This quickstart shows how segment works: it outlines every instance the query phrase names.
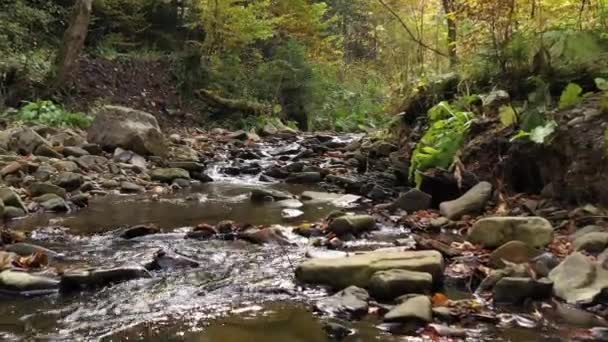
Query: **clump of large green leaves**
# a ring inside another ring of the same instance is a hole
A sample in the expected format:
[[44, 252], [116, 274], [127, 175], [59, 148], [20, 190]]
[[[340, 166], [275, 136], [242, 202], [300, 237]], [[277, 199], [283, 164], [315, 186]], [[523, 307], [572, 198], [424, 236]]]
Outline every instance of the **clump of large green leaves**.
[[473, 115], [473, 113], [459, 110], [451, 106], [446, 102], [442, 102], [431, 109], [428, 113], [431, 124], [429, 128], [418, 143], [412, 155], [410, 166], [410, 178], [419, 186], [422, 180], [421, 173], [431, 168], [437, 167], [448, 168], [452, 163], [457, 152], [463, 145], [468, 133]]
[[15, 119], [22, 122], [27, 123], [40, 124], [57, 127], [65, 126], [70, 127], [86, 128], [90, 126], [93, 119], [82, 113], [75, 113], [67, 111], [66, 110], [50, 101], [37, 101], [35, 102], [29, 102], [18, 110], [15, 114]]

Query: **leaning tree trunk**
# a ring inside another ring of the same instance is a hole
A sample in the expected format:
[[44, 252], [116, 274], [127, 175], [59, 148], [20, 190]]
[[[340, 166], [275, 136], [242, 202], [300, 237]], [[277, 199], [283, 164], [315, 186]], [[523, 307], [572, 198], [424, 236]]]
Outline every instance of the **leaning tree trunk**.
[[75, 68], [80, 54], [83, 48], [91, 17], [92, 7], [93, 0], [76, 0], [70, 20], [69, 25], [63, 36], [63, 41], [55, 63], [56, 69], [56, 74], [53, 88], [57, 89], [64, 86], [69, 77]]
[[448, 36], [448, 54], [451, 67], [455, 66], [458, 62], [457, 51], [456, 47], [457, 33], [457, 27], [456, 22], [453, 17], [453, 14], [455, 9], [455, 5], [453, 0], [442, 0], [444, 11], [446, 16]]

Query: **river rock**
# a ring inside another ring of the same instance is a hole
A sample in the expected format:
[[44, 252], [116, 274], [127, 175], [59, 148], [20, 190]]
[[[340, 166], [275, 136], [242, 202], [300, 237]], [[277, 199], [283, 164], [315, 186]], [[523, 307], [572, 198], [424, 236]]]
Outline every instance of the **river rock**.
[[503, 260], [513, 263], [519, 264], [522, 263], [526, 263], [539, 254], [539, 252], [525, 243], [520, 241], [509, 241], [498, 248], [491, 253], [489, 262], [489, 266], [496, 269], [504, 268], [505, 264]]
[[596, 254], [600, 253], [605, 250], [608, 246], [608, 232], [591, 232], [581, 236], [574, 240], [573, 246], [576, 251], [584, 251], [589, 253]]
[[173, 270], [187, 268], [196, 268], [200, 266], [199, 262], [190, 258], [183, 256], [173, 252], [167, 251], [161, 249], [155, 252], [151, 261], [146, 263], [144, 266], [147, 270]]
[[16, 173], [21, 170], [23, 164], [17, 161], [13, 161], [15, 162], [11, 162], [5, 166], [0, 170], [0, 176], [4, 177], [5, 176], [11, 174]]
[[73, 191], [77, 189], [84, 183], [84, 179], [82, 175], [77, 173], [69, 172], [62, 172], [58, 174], [52, 179], [54, 184], [67, 190], [68, 191]]
[[423, 325], [432, 321], [432, 304], [430, 298], [426, 296], [415, 296], [408, 299], [391, 310], [384, 316], [384, 320], [390, 322], [412, 323], [417, 325], [422, 324]]
[[149, 155], [166, 156], [168, 149], [167, 144], [156, 119], [153, 115], [145, 112], [125, 107], [117, 106], [103, 106], [96, 114], [95, 118], [88, 130], [88, 138], [89, 142], [98, 144], [104, 148], [112, 150], [119, 147], [144, 155]]
[[5, 270], [0, 273], [0, 286], [5, 289], [12, 291], [28, 291], [51, 290], [57, 289], [59, 285], [59, 281], [51, 278], [32, 274], [26, 272], [13, 270]]
[[494, 301], [498, 303], [508, 303], [517, 304], [522, 302], [527, 299], [545, 299], [551, 296], [553, 283], [548, 279], [535, 280], [531, 278], [523, 277], [503, 277], [495, 284], [493, 291]]
[[177, 179], [190, 179], [190, 175], [188, 171], [178, 168], [158, 168], [150, 171], [150, 176], [152, 180], [161, 182], [166, 183], [170, 183]]
[[196, 226], [190, 231], [186, 233], [185, 238], [191, 239], [202, 240], [207, 240], [211, 238], [216, 237], [220, 232], [214, 227], [208, 224], [203, 223]]
[[567, 257], [563, 262], [549, 273], [549, 277], [554, 283], [554, 294], [568, 303], [573, 304], [588, 304], [594, 302], [602, 292], [608, 289], [608, 270], [599, 263], [591, 260], [580, 252], [575, 252]]
[[256, 188], [251, 190], [251, 194], [250, 197], [252, 201], [257, 202], [261, 202], [269, 200], [272, 201], [278, 201], [290, 199], [294, 198], [290, 193], [272, 189], [264, 188]]
[[60, 212], [64, 212], [69, 210], [68, 205], [64, 199], [60, 197], [55, 194], [46, 194], [36, 198], [36, 201], [39, 201], [41, 207], [47, 211]]
[[467, 239], [473, 243], [479, 244], [487, 248], [495, 248], [507, 242], [514, 240], [519, 240], [534, 248], [544, 247], [550, 243], [553, 237], [553, 227], [549, 221], [540, 217], [489, 217], [478, 220], [469, 231]]
[[120, 183], [120, 186], [121, 192], [128, 193], [140, 193], [145, 192], [145, 188], [144, 187], [139, 185], [132, 182], [129, 182], [125, 181]]
[[390, 300], [405, 294], [414, 293], [426, 293], [430, 292], [433, 284], [433, 279], [430, 273], [404, 270], [400, 269], [392, 269], [376, 272], [371, 278], [369, 284], [369, 290], [373, 297], [382, 300]]
[[21, 256], [28, 256], [38, 252], [43, 253], [52, 259], [59, 259], [63, 257], [63, 254], [54, 251], [44, 247], [28, 243], [18, 242], [19, 243], [9, 244], [4, 246], [4, 250], [10, 252], [15, 253]]
[[74, 146], [65, 146], [63, 149], [63, 154], [66, 156], [70, 156], [79, 157], [91, 154], [86, 150], [80, 147]]
[[304, 212], [298, 209], [288, 208], [281, 210], [281, 217], [286, 220], [292, 220], [302, 216], [303, 214], [304, 216]]
[[296, 269], [296, 278], [305, 283], [325, 285], [339, 289], [353, 285], [365, 288], [369, 286], [370, 279], [376, 272], [391, 269], [402, 269], [411, 271], [426, 272], [431, 274], [435, 283], [439, 283], [443, 276], [443, 270], [444, 264], [442, 255], [437, 251], [384, 251], [380, 250], [346, 257], [312, 259], [302, 262]]
[[11, 131], [9, 140], [7, 146], [9, 150], [25, 155], [33, 154], [39, 146], [44, 145], [50, 148], [51, 144], [47, 140], [42, 137], [32, 129], [28, 127], [23, 126], [15, 129]]
[[79, 168], [78, 164], [72, 161], [64, 160], [59, 160], [52, 163], [53, 167], [59, 171], [71, 172], [75, 172], [79, 171], [80, 168]]
[[274, 203], [277, 206], [281, 208], [290, 209], [298, 209], [303, 207], [304, 205], [302, 202], [296, 199], [287, 199], [285, 200], [281, 200]]
[[328, 315], [333, 316], [346, 317], [344, 318], [355, 319], [364, 316], [368, 313], [368, 307], [369, 295], [366, 290], [355, 286], [350, 286], [330, 297], [318, 301], [315, 305], [315, 309]]
[[38, 156], [42, 156], [50, 158], [54, 158], [59, 159], [63, 157], [63, 155], [58, 152], [49, 145], [47, 144], [41, 144], [35, 149], [34, 154], [34, 155]]
[[20, 196], [15, 193], [11, 188], [5, 187], [0, 187], [0, 198], [4, 204], [3, 205], [16, 207], [23, 210], [25, 212], [27, 212], [27, 209], [25, 205], [21, 199]]
[[482, 210], [492, 195], [492, 185], [488, 182], [480, 182], [457, 199], [450, 201], [444, 202], [440, 204], [440, 213], [444, 216], [451, 220], [458, 220], [464, 215], [476, 213]]
[[390, 205], [389, 210], [403, 210], [409, 213], [412, 213], [421, 210], [429, 209], [431, 207], [431, 203], [432, 199], [430, 195], [423, 192], [417, 189], [412, 189], [407, 192], [400, 195], [398, 199]]
[[42, 195], [51, 193], [59, 196], [65, 198], [66, 194], [66, 190], [63, 188], [48, 182], [35, 182], [30, 185], [29, 189], [32, 197], [37, 197]]
[[339, 236], [350, 234], [358, 234], [375, 229], [376, 225], [375, 219], [369, 215], [355, 215], [351, 216], [343, 216], [333, 219], [329, 224], [327, 230]]
[[237, 237], [243, 240], [256, 244], [261, 244], [274, 243], [280, 245], [287, 245], [291, 244], [280, 228], [272, 227], [266, 227], [268, 228], [254, 229], [249, 229], [243, 232], [238, 233]]
[[189, 172], [203, 172], [206, 168], [204, 164], [194, 161], [172, 161], [167, 164], [171, 168], [176, 168], [183, 169]]
[[574, 241], [575, 240], [589, 233], [597, 232], [601, 232], [605, 230], [601, 227], [596, 225], [589, 225], [577, 230], [571, 237]]
[[126, 267], [106, 268], [102, 268], [90, 270], [76, 271], [67, 272], [61, 276], [60, 285], [60, 290], [63, 292], [77, 291], [87, 289], [92, 289], [107, 286], [113, 284], [141, 278], [150, 278], [151, 276], [147, 269], [141, 266], [124, 266]]
[[26, 213], [23, 209], [12, 206], [5, 206], [3, 207], [4, 211], [4, 218], [8, 219], [12, 219], [22, 217], [26, 215]]
[[312, 184], [320, 182], [322, 180], [322, 176], [321, 173], [317, 172], [301, 172], [297, 173], [293, 173], [288, 176], [286, 180], [287, 183], [298, 184]]
[[130, 227], [124, 229], [119, 232], [119, 237], [126, 239], [131, 239], [143, 236], [160, 233], [160, 229], [153, 225], [138, 225]]

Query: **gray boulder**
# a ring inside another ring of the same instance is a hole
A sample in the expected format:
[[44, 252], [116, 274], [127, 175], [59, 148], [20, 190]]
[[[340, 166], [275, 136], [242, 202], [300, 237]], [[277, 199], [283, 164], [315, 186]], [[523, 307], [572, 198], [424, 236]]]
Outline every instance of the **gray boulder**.
[[73, 271], [63, 274], [60, 281], [60, 290], [63, 292], [77, 291], [87, 289], [92, 289], [106, 286], [113, 284], [141, 278], [150, 278], [151, 276], [147, 269], [141, 266], [124, 266], [126, 267], [108, 268], [104, 268], [80, 271]]
[[395, 322], [419, 324], [423, 325], [432, 321], [432, 304], [430, 298], [426, 296], [415, 296], [408, 299], [391, 310], [384, 316], [384, 320], [390, 322]]
[[25, 212], [27, 212], [27, 209], [25, 205], [18, 194], [15, 193], [11, 188], [5, 187], [0, 187], [0, 201], [1, 199], [5, 206], [12, 206], [21, 209]]
[[440, 204], [440, 213], [444, 216], [452, 220], [456, 220], [461, 218], [464, 215], [475, 213], [481, 211], [485, 206], [487, 202], [491, 197], [492, 193], [492, 185], [487, 182], [480, 182], [459, 198], [451, 201], [444, 202]]
[[264, 188], [256, 188], [251, 190], [251, 194], [250, 197], [252, 201], [257, 202], [261, 202], [270, 200], [271, 201], [279, 201], [283, 200], [292, 199], [293, 195], [287, 192], [272, 189]]
[[368, 313], [368, 307], [369, 295], [366, 290], [355, 286], [351, 286], [337, 293], [330, 297], [318, 301], [315, 305], [315, 309], [328, 315], [333, 316], [338, 316], [352, 319], [353, 318], [358, 318], [364, 316]]
[[82, 175], [77, 173], [69, 172], [62, 172], [58, 174], [53, 178], [53, 183], [58, 186], [67, 190], [68, 191], [72, 191], [77, 189], [84, 183], [84, 179]]
[[39, 146], [44, 145], [50, 147], [50, 143], [42, 137], [32, 129], [28, 127], [20, 127], [10, 131], [10, 137], [7, 144], [8, 149], [18, 153], [26, 155], [34, 153]]
[[608, 232], [591, 232], [581, 236], [574, 240], [573, 246], [576, 251], [584, 251], [589, 253], [596, 254], [600, 253], [605, 250], [608, 246]]
[[421, 191], [417, 189], [412, 189], [407, 192], [400, 195], [398, 199], [393, 202], [389, 208], [391, 210], [403, 210], [409, 213], [412, 213], [421, 210], [429, 209], [431, 207], [432, 197], [428, 194]]
[[170, 183], [176, 179], [190, 179], [190, 175], [188, 171], [178, 168], [158, 168], [153, 170], [149, 173], [152, 180], [166, 183]]
[[544, 299], [551, 296], [553, 283], [548, 279], [535, 280], [531, 278], [523, 277], [503, 277], [495, 284], [493, 291], [494, 301], [498, 303], [506, 303], [517, 304], [522, 302], [527, 299]]
[[50, 198], [40, 202], [41, 207], [43, 208], [47, 211], [60, 212], [64, 212], [69, 210], [68, 203], [60, 197], [54, 194], [47, 194], [42, 196], [49, 196]]
[[287, 183], [300, 184], [312, 184], [320, 182], [322, 180], [322, 176], [321, 173], [317, 172], [302, 172], [298, 173], [294, 173], [289, 175], [286, 180]]
[[354, 285], [360, 287], [367, 288], [373, 275], [379, 271], [397, 269], [430, 273], [434, 282], [439, 283], [443, 276], [444, 261], [442, 255], [437, 251], [384, 251], [381, 250], [345, 257], [312, 259], [302, 262], [296, 269], [296, 278], [305, 283], [325, 285], [339, 289]]
[[335, 218], [329, 224], [327, 230], [339, 236], [349, 234], [358, 234], [375, 229], [376, 225], [375, 219], [369, 215], [348, 215]]
[[88, 131], [88, 141], [92, 143], [98, 144], [104, 148], [112, 150], [119, 147], [144, 155], [150, 155], [165, 156], [168, 151], [168, 145], [162, 133], [155, 117], [149, 113], [125, 107], [117, 106], [105, 106], [96, 112], [95, 118]]
[[525, 243], [520, 241], [511, 241], [502, 245], [491, 253], [489, 263], [490, 267], [498, 269], [506, 267], [504, 261], [519, 264], [528, 262], [539, 254], [539, 252]]
[[410, 271], [399, 269], [391, 269], [389, 270], [376, 272], [371, 278], [369, 284], [369, 290], [373, 297], [382, 300], [390, 300], [405, 294], [414, 293], [429, 293], [433, 285], [433, 279], [430, 273]]
[[540, 217], [489, 217], [478, 220], [470, 229], [467, 238], [470, 242], [478, 244], [488, 248], [495, 248], [507, 242], [514, 240], [519, 240], [534, 248], [538, 248], [543, 247], [549, 244], [553, 238], [553, 227], [549, 221]]
[[65, 198], [66, 194], [66, 190], [59, 186], [46, 182], [37, 182], [31, 184], [29, 188], [32, 197], [37, 197], [42, 195], [51, 193], [59, 196]]
[[32, 274], [25, 272], [13, 270], [5, 270], [0, 273], [0, 286], [5, 289], [11, 291], [27, 292], [28, 291], [55, 290], [59, 287], [59, 281], [54, 279]]
[[600, 295], [603, 291], [608, 290], [608, 270], [599, 263], [591, 260], [580, 252], [575, 252], [569, 256], [559, 265], [549, 273], [549, 277], [554, 283], [554, 294], [565, 301], [570, 304], [586, 304], [593, 303]]

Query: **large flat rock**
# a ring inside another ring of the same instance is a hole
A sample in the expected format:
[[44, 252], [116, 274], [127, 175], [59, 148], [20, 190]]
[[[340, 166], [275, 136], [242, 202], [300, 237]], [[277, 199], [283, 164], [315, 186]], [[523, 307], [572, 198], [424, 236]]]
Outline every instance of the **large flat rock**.
[[296, 268], [296, 278], [305, 283], [325, 285], [340, 289], [353, 285], [367, 288], [374, 273], [385, 270], [396, 269], [431, 273], [434, 283], [440, 282], [443, 275], [444, 262], [441, 254], [437, 251], [375, 251], [356, 255], [336, 258], [314, 259], [305, 261]]
[[479, 244], [487, 248], [495, 248], [514, 240], [521, 241], [533, 248], [537, 248], [544, 247], [550, 243], [553, 238], [553, 227], [549, 221], [541, 217], [489, 217], [478, 220], [469, 231], [468, 240], [474, 243]]
[[550, 272], [549, 277], [554, 283], [554, 294], [568, 303], [573, 304], [589, 304], [595, 302], [602, 292], [608, 290], [608, 269], [606, 269], [599, 263], [592, 260], [581, 253], [575, 252], [569, 256], [558, 266]]

